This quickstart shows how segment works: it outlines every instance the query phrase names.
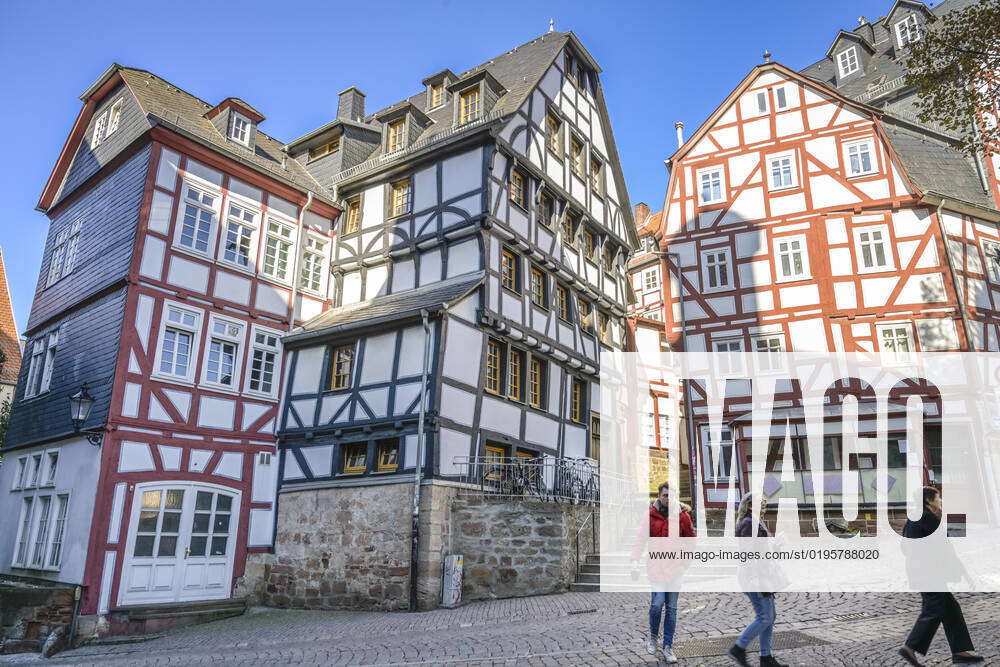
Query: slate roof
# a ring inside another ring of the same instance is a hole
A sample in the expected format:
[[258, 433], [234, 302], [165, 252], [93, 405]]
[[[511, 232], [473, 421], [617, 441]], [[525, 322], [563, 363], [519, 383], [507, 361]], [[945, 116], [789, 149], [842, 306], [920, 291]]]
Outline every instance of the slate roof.
[[5, 357], [5, 361], [0, 366], [0, 384], [16, 384], [20, 370], [22, 353], [4, 265], [2, 251], [0, 249], [0, 349]]
[[219, 151], [235, 157], [249, 166], [306, 191], [310, 191], [328, 203], [333, 203], [329, 193], [295, 160], [286, 157], [282, 143], [257, 129], [254, 150], [227, 140], [204, 114], [215, 106], [200, 99], [146, 70], [124, 67], [120, 67], [119, 72], [151, 122], [172, 126]]
[[485, 273], [478, 271], [422, 287], [403, 291], [332, 309], [320, 314], [296, 328], [284, 337], [284, 343], [295, 343], [348, 331], [417, 317], [424, 308], [431, 312], [439, 311], [444, 305], [453, 303], [468, 294], [483, 282]]
[[[887, 82], [904, 75], [907, 71], [895, 57], [895, 38], [882, 23], [885, 17], [881, 16], [849, 31], [859, 36], [875, 50], [870, 63], [863, 73], [850, 76], [839, 87], [835, 85], [836, 66], [833, 58], [825, 57], [801, 70], [802, 74], [836, 88], [843, 95], [854, 98], [867, 92], [870, 85], [876, 85], [881, 81]], [[929, 9], [938, 18], [954, 10], [959, 10], [975, 3], [979, 0], [945, 0], [936, 7]]]
[[883, 118], [883, 126], [892, 145], [899, 157], [907, 174], [918, 188], [926, 192], [930, 191], [989, 208], [996, 208], [990, 196], [983, 188], [975, 166], [971, 159], [956, 147], [955, 143], [929, 133], [910, 128], [898, 123], [889, 115]]
[[[515, 112], [522, 104], [560, 52], [571, 38], [571, 32], [548, 32], [469, 70], [456, 74], [457, 80], [465, 79], [485, 69], [506, 89], [490, 112], [499, 116]], [[391, 105], [367, 114], [363, 123], [380, 129], [381, 125], [375, 118], [409, 104], [414, 105], [425, 113], [432, 121], [414, 141], [419, 141], [451, 129], [453, 122], [453, 107], [449, 103], [432, 110], [427, 110], [426, 89], [422, 90]], [[381, 144], [368, 158], [376, 157], [385, 150]], [[310, 132], [307, 137], [315, 133]]]
[[[904, 76], [907, 71], [896, 57], [895, 37], [883, 23], [885, 15], [854, 28], [851, 32], [859, 36], [875, 49], [872, 59], [863, 73], [850, 76], [840, 85], [836, 85], [836, 66], [832, 58], [825, 58], [803, 69], [800, 73], [846, 97], [881, 108], [884, 113], [882, 120], [888, 137], [903, 164], [907, 174], [918, 188], [993, 209], [999, 206], [984, 189], [974, 163], [957, 148], [959, 138], [949, 139], [954, 134], [932, 123], [921, 123], [917, 118], [916, 91], [899, 86], [889, 89], [887, 99], [870, 98], [869, 91]], [[939, 17], [974, 4], [979, 0], [945, 0], [929, 11]], [[886, 9], [890, 11], [896, 2]], [[934, 23], [927, 28], [933, 30]]]

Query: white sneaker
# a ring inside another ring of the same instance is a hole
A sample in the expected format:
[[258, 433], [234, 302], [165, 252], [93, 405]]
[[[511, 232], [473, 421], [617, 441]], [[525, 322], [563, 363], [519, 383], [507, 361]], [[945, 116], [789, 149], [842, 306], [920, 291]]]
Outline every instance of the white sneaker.
[[648, 654], [652, 655], [656, 655], [658, 651], [657, 644], [657, 636], [652, 636], [647, 639], [646, 644], [646, 649]]
[[673, 648], [669, 646], [665, 646], [663, 649], [664, 662], [670, 664], [674, 664], [678, 662], [678, 660], [672, 649]]

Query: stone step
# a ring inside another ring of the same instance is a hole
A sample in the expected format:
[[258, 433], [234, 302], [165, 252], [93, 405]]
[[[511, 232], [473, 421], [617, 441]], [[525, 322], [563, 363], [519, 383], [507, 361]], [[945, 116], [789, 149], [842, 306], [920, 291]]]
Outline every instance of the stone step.
[[35, 639], [30, 640], [12, 640], [0, 641], [0, 654], [35, 653], [40, 652], [43, 644], [43, 640]]
[[183, 616], [222, 615], [237, 615], [242, 614], [246, 611], [247, 603], [245, 599], [221, 599], [214, 600], [186, 602], [120, 606], [112, 609], [111, 613], [127, 615], [130, 620], [135, 621]]

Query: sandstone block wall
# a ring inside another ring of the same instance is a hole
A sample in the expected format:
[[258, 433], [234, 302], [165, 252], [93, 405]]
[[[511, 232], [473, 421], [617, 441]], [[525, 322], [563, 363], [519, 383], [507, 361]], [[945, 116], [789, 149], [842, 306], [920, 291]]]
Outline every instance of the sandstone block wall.
[[[527, 501], [523, 502], [458, 497], [452, 505], [452, 553], [464, 555], [463, 600], [527, 596], [565, 591], [576, 577], [576, 538], [579, 531], [582, 555], [593, 551], [593, 532], [589, 524], [584, 525], [593, 509], [589, 506]], [[599, 536], [599, 525], [594, 528]]]

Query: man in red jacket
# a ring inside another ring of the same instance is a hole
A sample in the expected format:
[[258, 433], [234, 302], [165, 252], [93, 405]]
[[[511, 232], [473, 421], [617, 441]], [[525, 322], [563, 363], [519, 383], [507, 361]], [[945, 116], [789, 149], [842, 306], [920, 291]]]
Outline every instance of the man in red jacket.
[[[684, 561], [664, 559], [648, 559], [647, 572], [652, 589], [649, 613], [650, 635], [647, 641], [647, 653], [656, 655], [662, 607], [667, 607], [663, 625], [663, 654], [665, 662], [673, 664], [677, 659], [672, 649], [672, 643], [676, 627], [678, 593], [673, 583], [680, 575], [685, 567]], [[665, 482], [658, 487], [658, 499], [651, 504], [648, 513], [648, 536], [645, 523], [641, 522], [632, 552], [632, 561], [634, 569], [647, 546], [648, 539], [669, 537], [669, 506], [671, 489], [669, 483]], [[680, 537], [694, 537], [695, 533], [687, 504], [680, 503], [680, 511], [678, 519]]]

